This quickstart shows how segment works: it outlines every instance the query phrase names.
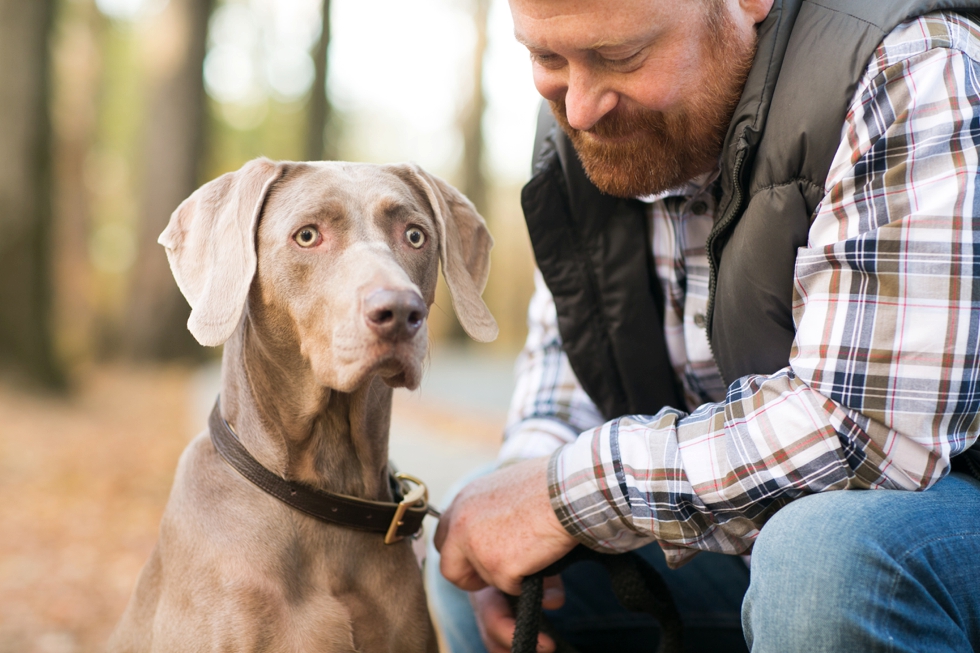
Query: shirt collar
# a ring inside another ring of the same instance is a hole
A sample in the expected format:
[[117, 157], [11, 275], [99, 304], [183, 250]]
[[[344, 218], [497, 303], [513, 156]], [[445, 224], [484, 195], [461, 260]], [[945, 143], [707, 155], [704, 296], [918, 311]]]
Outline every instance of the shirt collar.
[[712, 170], [697, 176], [673, 188], [654, 194], [636, 197], [636, 199], [645, 203], [653, 203], [671, 197], [693, 198], [705, 191], [718, 177], [720, 173], [720, 167], [718, 165]]

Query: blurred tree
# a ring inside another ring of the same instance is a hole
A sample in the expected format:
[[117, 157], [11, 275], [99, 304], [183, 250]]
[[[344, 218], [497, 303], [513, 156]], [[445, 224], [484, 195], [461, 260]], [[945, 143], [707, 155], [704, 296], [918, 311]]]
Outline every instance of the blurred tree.
[[63, 375], [53, 353], [50, 314], [52, 295], [50, 261], [52, 207], [51, 202], [51, 121], [49, 111], [50, 56], [49, 43], [55, 0], [0, 0], [0, 83], [0, 363], [48, 387], [63, 386]]
[[482, 129], [482, 122], [487, 103], [483, 87], [483, 77], [484, 61], [487, 49], [487, 22], [491, 0], [472, 0], [472, 15], [475, 37], [472, 56], [472, 70], [470, 95], [461, 113], [460, 126], [464, 141], [463, 154], [460, 173], [460, 190], [467, 195], [481, 213], [486, 214], [487, 208], [486, 202], [487, 198], [486, 181], [483, 169], [483, 160], [484, 144]]
[[315, 75], [308, 110], [307, 136], [305, 154], [306, 160], [332, 160], [336, 158], [336, 147], [330, 131], [331, 108], [326, 87], [329, 67], [328, 50], [330, 39], [330, 0], [322, 0], [322, 28], [319, 40], [313, 54], [315, 70]]
[[205, 149], [206, 101], [202, 71], [206, 48], [208, 22], [215, 0], [171, 0], [151, 32], [154, 41], [148, 55], [150, 85], [145, 127], [137, 249], [127, 310], [123, 350], [128, 357], [145, 360], [163, 360], [204, 357], [204, 351], [193, 339], [186, 327], [189, 309], [172, 278], [163, 248], [156, 243], [174, 209], [195, 190], [201, 181]]
[[103, 77], [103, 63], [100, 46], [107, 24], [93, 0], [75, 0], [59, 3], [54, 29], [55, 38], [52, 43], [52, 66], [53, 174], [55, 179], [53, 257], [54, 292], [53, 326], [57, 352], [67, 367], [90, 358], [93, 351], [95, 278], [90, 261], [90, 246], [93, 211], [87, 169], [96, 141]]
[[[482, 216], [488, 218], [487, 191], [487, 182], [483, 167], [484, 144], [482, 122], [487, 103], [483, 87], [483, 72], [488, 40], [487, 35], [488, 12], [492, 0], [470, 0], [472, 11], [472, 19], [475, 37], [472, 52], [469, 96], [463, 106], [458, 119], [458, 126], [463, 138], [463, 152], [458, 174], [458, 187], [473, 203]], [[444, 338], [460, 342], [470, 342], [454, 314], [450, 312], [447, 316]], [[446, 303], [446, 290], [443, 283], [440, 287], [441, 294], [437, 294], [437, 305]]]

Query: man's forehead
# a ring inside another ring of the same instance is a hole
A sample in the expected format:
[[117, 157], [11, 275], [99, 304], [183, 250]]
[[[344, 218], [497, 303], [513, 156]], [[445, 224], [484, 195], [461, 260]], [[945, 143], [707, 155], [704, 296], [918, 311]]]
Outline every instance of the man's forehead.
[[519, 0], [509, 0], [512, 11], [519, 10], [522, 14], [538, 19], [544, 19], [561, 15], [577, 15], [601, 13], [649, 11], [661, 7], [668, 7], [675, 4], [687, 4], [701, 0], [682, 0], [678, 3], [666, 0]]
[[687, 13], [688, 5], [701, 0], [682, 0], [679, 5], [661, 0], [563, 0], [510, 0], [515, 29], [515, 39], [531, 49], [549, 49], [555, 39], [561, 39], [562, 44], [584, 49], [614, 48], [639, 45], [650, 38], [651, 34], [668, 25]]

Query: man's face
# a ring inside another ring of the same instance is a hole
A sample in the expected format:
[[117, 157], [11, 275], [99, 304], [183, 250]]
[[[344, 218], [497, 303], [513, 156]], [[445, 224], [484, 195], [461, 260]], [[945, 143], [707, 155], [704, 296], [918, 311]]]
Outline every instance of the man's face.
[[550, 103], [556, 119], [570, 138], [590, 179], [604, 192], [625, 198], [663, 192], [715, 167], [725, 135], [755, 53], [755, 23], [767, 14], [772, 0], [676, 0], [511, 0], [516, 37], [530, 50], [535, 86]]

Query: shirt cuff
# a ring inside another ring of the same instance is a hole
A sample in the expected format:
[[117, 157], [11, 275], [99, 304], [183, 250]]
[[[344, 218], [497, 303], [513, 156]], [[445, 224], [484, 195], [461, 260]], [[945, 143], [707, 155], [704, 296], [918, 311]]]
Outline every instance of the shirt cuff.
[[581, 434], [574, 443], [554, 451], [548, 463], [548, 482], [551, 505], [562, 526], [578, 541], [592, 549], [619, 552], [629, 551], [654, 541], [651, 534], [640, 532], [633, 524], [629, 503], [617, 478], [615, 468], [621, 466], [598, 449], [603, 446], [604, 434], [615, 421]]
[[748, 547], [748, 543], [719, 527], [693, 492], [676, 447], [676, 412], [663, 412], [654, 418], [623, 417], [581, 434], [573, 443], [563, 446], [551, 455], [548, 465], [548, 483], [551, 505], [559, 521], [569, 534], [589, 548], [614, 552], [626, 552], [657, 541], [664, 550], [668, 566], [677, 567], [688, 561], [700, 550], [742, 554]]
[[498, 461], [512, 461], [543, 457], [551, 454], [557, 449], [564, 445], [574, 441], [578, 435], [578, 431], [563, 422], [554, 419], [538, 418], [524, 420], [508, 431], [498, 454]]

